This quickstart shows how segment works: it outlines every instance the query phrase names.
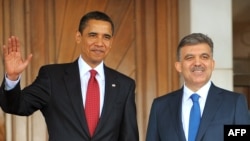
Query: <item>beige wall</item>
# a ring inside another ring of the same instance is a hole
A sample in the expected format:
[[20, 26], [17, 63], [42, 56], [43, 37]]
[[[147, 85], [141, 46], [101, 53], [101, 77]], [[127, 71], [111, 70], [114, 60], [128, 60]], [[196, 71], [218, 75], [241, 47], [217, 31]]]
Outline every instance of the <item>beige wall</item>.
[[[232, 8], [231, 1], [227, 0], [219, 0], [221, 1], [215, 0], [204, 1], [196, 0], [179, 0], [179, 24], [180, 38], [187, 34], [195, 32], [201, 32], [208, 35], [213, 39], [214, 45], [214, 58], [216, 62], [215, 69], [212, 76], [212, 81], [217, 85], [227, 89], [232, 90], [233, 88], [233, 84], [232, 53]], [[223, 58], [222, 56], [223, 53]]]

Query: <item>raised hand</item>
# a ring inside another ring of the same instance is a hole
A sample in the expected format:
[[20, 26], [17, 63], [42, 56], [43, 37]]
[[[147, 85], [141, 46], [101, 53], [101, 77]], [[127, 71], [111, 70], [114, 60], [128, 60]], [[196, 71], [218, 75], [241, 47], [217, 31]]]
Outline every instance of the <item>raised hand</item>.
[[4, 61], [5, 69], [8, 79], [13, 80], [13, 81], [18, 79], [19, 76], [28, 65], [32, 57], [32, 53], [31, 55], [30, 53], [26, 60], [23, 60], [20, 47], [20, 42], [18, 38], [14, 36], [12, 36], [8, 39], [8, 44], [3, 46]]

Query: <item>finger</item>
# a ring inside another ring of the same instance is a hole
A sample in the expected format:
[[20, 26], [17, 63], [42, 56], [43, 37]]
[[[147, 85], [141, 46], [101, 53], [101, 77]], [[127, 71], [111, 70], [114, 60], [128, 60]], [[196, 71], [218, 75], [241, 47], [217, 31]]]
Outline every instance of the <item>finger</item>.
[[8, 49], [5, 44], [4, 46], [3, 44], [3, 55], [6, 56], [8, 55]]
[[8, 54], [12, 52], [12, 41], [11, 40], [13, 39], [9, 38], [8, 39], [8, 45], [7, 43]]
[[24, 60], [24, 65], [27, 66], [31, 60], [33, 55], [31, 54], [29, 54], [29, 55], [25, 61]]
[[20, 52], [20, 42], [18, 37], [16, 37], [16, 43], [17, 47], [16, 45], [16, 51], [19, 52]]
[[15, 52], [17, 51], [17, 46], [18, 42], [17, 44], [18, 41], [16, 37], [14, 36], [11, 37], [12, 45], [12, 51]]

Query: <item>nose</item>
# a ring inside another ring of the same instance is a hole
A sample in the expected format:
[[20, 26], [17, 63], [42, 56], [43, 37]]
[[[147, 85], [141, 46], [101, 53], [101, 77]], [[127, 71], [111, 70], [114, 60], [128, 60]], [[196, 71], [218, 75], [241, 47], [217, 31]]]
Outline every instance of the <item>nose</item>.
[[196, 57], [195, 59], [195, 63], [194, 61], [195, 65], [200, 65], [201, 63], [201, 59], [198, 57]]
[[95, 45], [102, 46], [103, 46], [103, 38], [102, 37], [98, 37], [96, 40]]

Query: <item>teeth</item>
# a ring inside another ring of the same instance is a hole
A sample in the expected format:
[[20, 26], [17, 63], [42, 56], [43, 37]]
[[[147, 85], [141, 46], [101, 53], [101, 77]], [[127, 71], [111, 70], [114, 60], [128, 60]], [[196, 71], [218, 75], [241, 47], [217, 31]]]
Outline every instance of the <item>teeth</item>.
[[191, 72], [203, 72], [203, 70], [194, 70]]

